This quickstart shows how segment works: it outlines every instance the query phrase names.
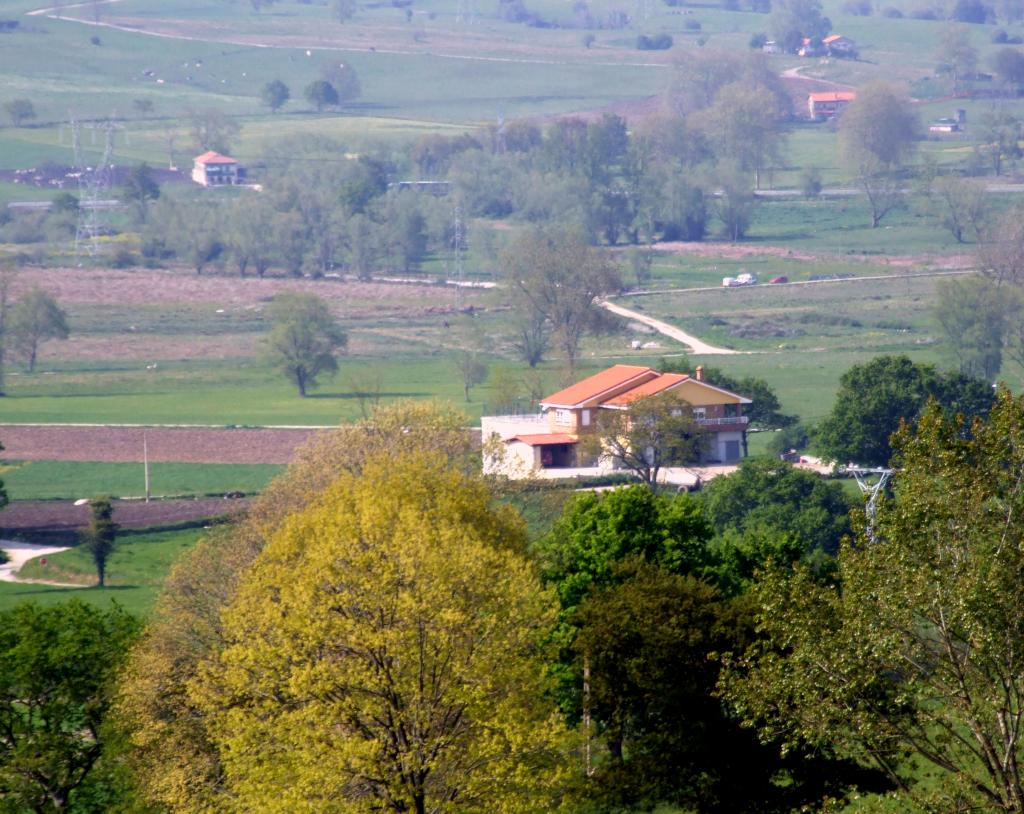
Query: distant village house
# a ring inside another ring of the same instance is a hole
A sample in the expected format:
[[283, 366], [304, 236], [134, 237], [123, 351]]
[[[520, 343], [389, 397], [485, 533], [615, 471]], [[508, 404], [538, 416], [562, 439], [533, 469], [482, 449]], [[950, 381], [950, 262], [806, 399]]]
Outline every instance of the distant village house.
[[808, 95], [808, 110], [810, 118], [815, 121], [824, 121], [838, 116], [844, 108], [848, 106], [856, 97], [856, 93], [852, 91], [830, 91], [812, 93]]
[[203, 186], [214, 186], [237, 185], [245, 182], [246, 174], [245, 168], [232, 158], [213, 151], [209, 151], [194, 158], [194, 166], [192, 172], [192, 180]]
[[669, 392], [675, 393], [692, 408], [695, 418], [709, 436], [707, 451], [701, 463], [735, 463], [743, 457], [748, 419], [743, 413], [743, 407], [752, 403], [750, 399], [703, 381], [703, 368], [699, 367], [694, 375], [657, 372], [653, 368], [630, 365], [615, 365], [541, 400], [539, 414], [522, 416], [486, 416], [482, 418], [482, 437], [485, 444], [484, 472], [491, 474], [503, 474], [511, 478], [559, 476], [558, 470], [589, 468], [591, 474], [612, 468], [614, 462], [585, 460], [578, 452], [581, 437], [595, 432], [598, 412], [602, 410], [629, 410], [630, 404], [637, 399]]

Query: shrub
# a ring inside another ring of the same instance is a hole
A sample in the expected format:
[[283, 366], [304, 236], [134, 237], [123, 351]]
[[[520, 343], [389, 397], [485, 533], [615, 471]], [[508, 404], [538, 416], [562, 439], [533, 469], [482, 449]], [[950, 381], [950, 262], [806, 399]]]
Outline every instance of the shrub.
[[667, 34], [663, 33], [650, 37], [643, 35], [638, 35], [636, 42], [636, 48], [639, 50], [666, 50], [671, 48], [674, 42], [672, 37]]
[[871, 0], [846, 0], [842, 7], [842, 12], [854, 16], [871, 16], [873, 12], [873, 8]]
[[814, 198], [821, 194], [822, 188], [822, 180], [820, 170], [815, 167], [809, 167], [801, 174], [800, 183], [801, 190], [804, 196], [808, 198]]
[[761, 32], [756, 34], [752, 35], [749, 41], [749, 47], [753, 49], [761, 49], [767, 43], [767, 36]]
[[[702, 25], [700, 21], [690, 18], [692, 19], [687, 19], [684, 23], [684, 29], [692, 31], [701, 31]], [[670, 44], [671, 46], [671, 37], [670, 39]]]
[[882, 16], [892, 19], [900, 19], [904, 16], [901, 10], [893, 6], [889, 6], [882, 10]]

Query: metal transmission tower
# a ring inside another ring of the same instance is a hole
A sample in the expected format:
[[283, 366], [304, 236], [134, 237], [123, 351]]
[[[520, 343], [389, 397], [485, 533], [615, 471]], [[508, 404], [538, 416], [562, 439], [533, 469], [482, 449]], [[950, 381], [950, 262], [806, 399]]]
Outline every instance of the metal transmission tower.
[[[868, 535], [871, 541], [875, 541], [874, 530], [878, 498], [890, 480], [893, 470], [886, 468], [847, 468], [846, 472], [853, 475], [863, 495], [867, 496], [865, 511], [868, 523]], [[877, 481], [872, 482], [875, 476], [879, 477]]]
[[470, 26], [475, 24], [478, 11], [477, 8], [477, 0], [458, 0], [456, 14], [456, 23], [460, 24], [466, 23]]
[[[114, 141], [114, 132], [122, 127], [109, 119], [103, 122], [83, 124], [71, 114], [69, 121], [79, 195], [78, 219], [75, 240], [76, 263], [84, 253], [93, 258], [100, 252], [99, 239], [103, 231], [101, 220], [105, 211], [112, 205], [109, 199]], [[92, 144], [96, 144], [97, 130], [103, 134], [103, 152], [98, 162], [90, 167], [83, 156], [81, 141], [81, 131], [83, 126], [91, 131]]]

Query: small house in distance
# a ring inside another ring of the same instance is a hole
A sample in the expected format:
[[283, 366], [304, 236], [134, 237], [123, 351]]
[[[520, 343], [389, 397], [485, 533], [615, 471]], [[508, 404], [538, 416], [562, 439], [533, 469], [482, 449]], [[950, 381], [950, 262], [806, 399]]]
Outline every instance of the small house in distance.
[[808, 95], [808, 110], [811, 120], [822, 121], [837, 117], [856, 97], [856, 93], [852, 91], [830, 91], [826, 92], [816, 92]]
[[598, 426], [597, 415], [600, 410], [628, 411], [635, 399], [673, 391], [692, 407], [694, 417], [708, 435], [708, 448], [702, 463], [736, 463], [744, 453], [748, 417], [743, 414], [743, 406], [752, 403], [749, 399], [703, 381], [703, 367], [698, 367], [695, 375], [662, 373], [648, 367], [629, 365], [615, 365], [541, 400], [539, 414], [512, 416], [483, 416], [481, 424], [482, 438], [485, 445], [484, 470], [486, 474], [501, 474], [514, 479], [534, 476], [560, 477], [586, 468], [592, 474], [607, 470], [610, 464], [606, 461], [587, 461], [578, 451], [580, 437], [594, 434]]
[[192, 180], [203, 186], [213, 186], [236, 185], [244, 183], [246, 176], [245, 168], [234, 159], [220, 154], [214, 151], [209, 151], [194, 158], [194, 166], [192, 172]]
[[857, 55], [857, 50], [855, 42], [851, 39], [843, 35], [836, 34], [826, 37], [821, 42], [829, 55], [838, 58], [855, 58]]
[[957, 109], [955, 118], [950, 118], [946, 117], [937, 119], [933, 121], [929, 124], [929, 133], [935, 135], [946, 135], [964, 132], [966, 125], [966, 109]]

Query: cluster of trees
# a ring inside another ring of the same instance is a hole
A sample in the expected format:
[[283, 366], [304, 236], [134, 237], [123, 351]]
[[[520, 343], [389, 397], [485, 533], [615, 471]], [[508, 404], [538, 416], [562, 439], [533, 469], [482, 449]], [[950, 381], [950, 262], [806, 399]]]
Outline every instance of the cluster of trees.
[[[797, 751], [781, 758], [777, 743], [763, 745], [713, 693], [721, 665], [714, 653], [743, 649], [754, 634], [747, 594], [757, 569], [769, 560], [790, 563], [810, 558], [815, 546], [769, 520], [817, 511], [846, 513], [842, 489], [786, 467], [756, 476], [763, 517], [742, 528], [723, 489], [714, 512], [690, 496], [660, 497], [644, 486], [575, 498], [550, 533], [531, 547], [514, 512], [493, 504], [490, 489], [470, 472], [476, 467], [464, 418], [420, 403], [389, 407], [361, 424], [325, 434], [259, 499], [250, 517], [196, 548], [175, 571], [146, 637], [133, 653], [122, 684], [118, 712], [132, 747], [127, 756], [143, 798], [177, 811], [220, 805], [239, 810], [429, 811], [449, 804], [463, 811], [611, 810], [666, 801], [711, 810], [786, 811], [865, 777], [851, 764]], [[750, 782], [733, 782], [739, 770]]]
[[243, 277], [250, 272], [262, 277], [272, 267], [290, 274], [318, 276], [345, 269], [363, 278], [380, 271], [408, 273], [417, 271], [429, 251], [450, 251], [455, 247], [451, 203], [443, 199], [390, 185], [401, 174], [390, 157], [369, 153], [347, 158], [343, 145], [324, 139], [282, 144], [265, 156], [265, 189], [257, 198], [243, 197], [235, 199], [199, 197], [193, 192], [149, 198], [144, 209], [139, 209], [143, 259], [153, 264], [174, 257], [191, 265], [199, 274], [209, 266], [231, 263]]
[[[1019, 736], [997, 721], [1014, 711], [1005, 691], [1024, 611], [1012, 587], [1024, 550], [1017, 503], [1024, 402], [1003, 391], [970, 421], [972, 385], [898, 359], [882, 359], [862, 379], [845, 379], [837, 408], [859, 391], [886, 394], [903, 381], [912, 395], [892, 443], [898, 465], [895, 492], [881, 499], [871, 529], [841, 485], [775, 460], [752, 459], [693, 495], [662, 495], [642, 484], [603, 493], [575, 493], [549, 531], [531, 543], [515, 510], [494, 501], [497, 484], [483, 482], [465, 417], [447, 408], [412, 402], [383, 408], [361, 423], [318, 435], [237, 523], [214, 530], [176, 566], [151, 621], [115, 681], [138, 627], [120, 611], [98, 612], [73, 604], [49, 611], [27, 607], [0, 617], [0, 715], [14, 734], [0, 741], [0, 787], [6, 799], [40, 811], [99, 810], [116, 795], [122, 805], [172, 810], [465, 811], [617, 811], [669, 804], [697, 811], [788, 812], [852, 794], [878, 791], [949, 810], [948, 800], [986, 811], [1012, 811]], [[108, 554], [114, 533], [108, 501], [96, 500], [87, 543]], [[932, 763], [938, 781], [912, 782], [907, 755]], [[944, 387], [957, 398], [939, 404]], [[889, 434], [880, 418], [872, 432]]]
[[[303, 90], [303, 96], [309, 104], [316, 108], [317, 113], [322, 112], [325, 107], [337, 107], [342, 104], [355, 100], [361, 95], [361, 84], [355, 70], [345, 63], [327, 62], [322, 68], [320, 77], [310, 82]], [[291, 90], [282, 80], [276, 79], [263, 84], [259, 94], [261, 103], [270, 109], [272, 113], [278, 112], [291, 98]]]
[[981, 274], [941, 282], [937, 289], [938, 298], [934, 310], [935, 318], [942, 328], [963, 373], [993, 381], [1002, 368], [1004, 355], [1018, 362], [1024, 360], [1024, 333], [1021, 329], [1021, 315], [1024, 308], [1024, 278], [1021, 273], [1024, 262], [1024, 230], [1021, 226], [1021, 209], [1015, 206], [998, 218], [990, 218], [975, 228], [975, 234], [979, 242], [977, 261]]

